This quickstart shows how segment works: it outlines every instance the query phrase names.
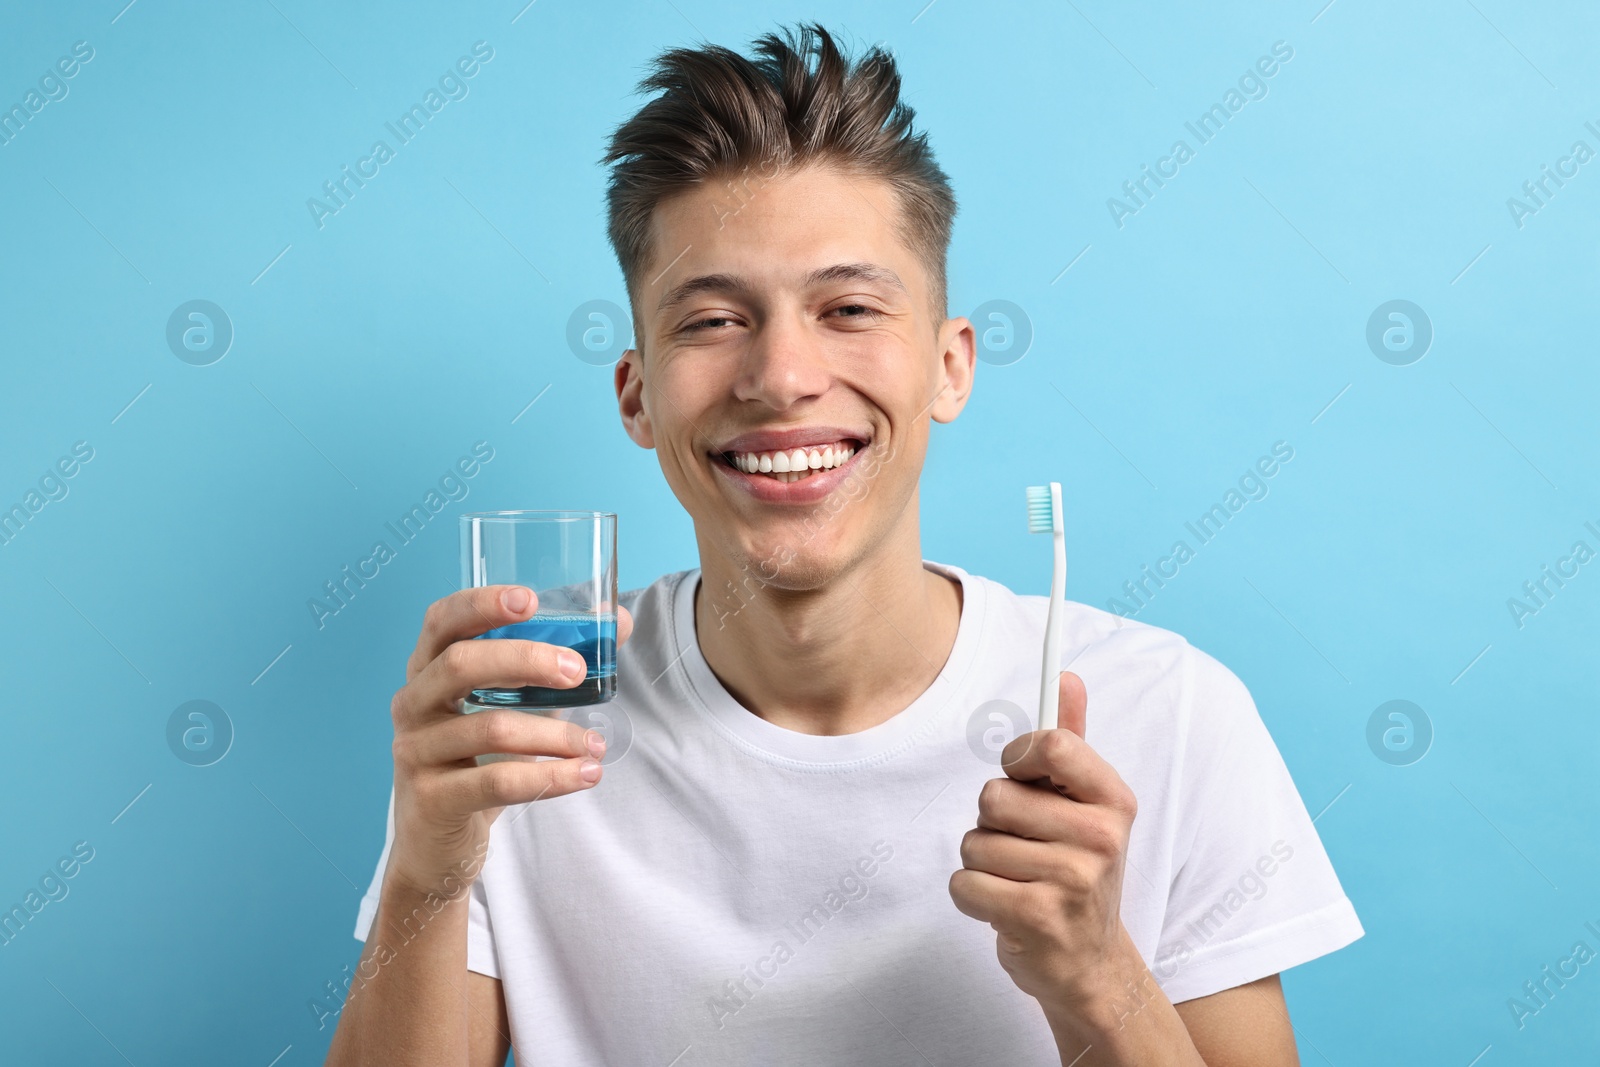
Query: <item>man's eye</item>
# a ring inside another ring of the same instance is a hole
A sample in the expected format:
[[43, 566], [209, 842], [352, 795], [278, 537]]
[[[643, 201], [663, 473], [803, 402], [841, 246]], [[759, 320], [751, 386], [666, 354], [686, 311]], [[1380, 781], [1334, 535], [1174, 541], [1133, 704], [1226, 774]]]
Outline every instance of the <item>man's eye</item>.
[[[729, 316], [713, 315], [692, 322], [683, 327], [684, 332], [698, 332], [716, 329], [734, 322]], [[858, 304], [841, 306], [832, 310], [830, 314], [842, 313], [839, 317], [850, 318], [882, 318], [882, 313], [873, 307]]]

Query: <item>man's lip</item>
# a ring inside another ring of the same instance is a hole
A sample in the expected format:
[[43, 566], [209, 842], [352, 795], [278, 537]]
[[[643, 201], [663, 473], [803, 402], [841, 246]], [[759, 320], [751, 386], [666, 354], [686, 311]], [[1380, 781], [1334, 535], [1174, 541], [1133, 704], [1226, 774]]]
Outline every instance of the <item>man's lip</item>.
[[763, 503], [780, 506], [797, 505], [813, 505], [822, 501], [847, 479], [858, 477], [856, 464], [863, 458], [859, 450], [842, 464], [829, 469], [812, 469], [806, 477], [786, 482], [766, 474], [745, 472], [727, 463], [725, 458], [714, 461], [712, 466], [719, 471], [719, 476], [729, 479], [742, 490]]
[[786, 451], [823, 445], [843, 441], [855, 441], [860, 447], [870, 443], [870, 436], [863, 431], [833, 426], [815, 426], [787, 430], [753, 431], [730, 439], [713, 448], [713, 453]]

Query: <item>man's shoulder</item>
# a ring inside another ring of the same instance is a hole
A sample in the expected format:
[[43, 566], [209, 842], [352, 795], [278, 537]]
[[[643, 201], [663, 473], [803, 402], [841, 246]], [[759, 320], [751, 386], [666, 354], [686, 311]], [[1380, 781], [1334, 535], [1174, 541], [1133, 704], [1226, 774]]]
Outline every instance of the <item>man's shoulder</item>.
[[[1070, 599], [1065, 600], [1062, 622], [1064, 662], [1091, 649], [1102, 655], [1136, 658], [1147, 666], [1163, 664], [1178, 666], [1188, 657], [1205, 654], [1193, 646], [1186, 637], [1171, 630]], [[1049, 596], [1018, 593], [994, 579], [972, 575], [987, 586], [997, 625], [1037, 629], [1042, 636], [1049, 610]]]
[[[1089, 675], [1140, 705], [1147, 721], [1151, 718], [1166, 718], [1165, 728], [1190, 726], [1185, 713], [1198, 695], [1206, 704], [1222, 699], [1236, 706], [1250, 701], [1246, 687], [1229, 668], [1176, 631], [1069, 599], [1064, 604], [1061, 666], [1090, 680]], [[1042, 640], [1049, 607], [1048, 596], [1016, 593], [993, 579], [977, 578], [987, 585], [992, 617], [990, 623], [1013, 640]], [[1169, 715], [1157, 713], [1164, 706]]]
[[685, 577], [697, 572], [698, 568], [689, 568], [663, 574], [647, 584], [618, 592], [618, 602], [636, 616], [644, 609], [664, 604], [670, 601], [672, 591]]

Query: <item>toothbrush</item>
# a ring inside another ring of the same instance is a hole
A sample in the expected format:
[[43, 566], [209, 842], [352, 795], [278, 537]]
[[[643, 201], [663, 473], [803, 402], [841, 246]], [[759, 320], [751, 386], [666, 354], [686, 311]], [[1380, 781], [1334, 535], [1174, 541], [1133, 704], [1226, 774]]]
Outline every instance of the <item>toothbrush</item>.
[[1066, 569], [1060, 482], [1052, 482], [1045, 486], [1027, 486], [1028, 519], [1029, 533], [1048, 533], [1053, 535], [1054, 562], [1048, 618], [1045, 635], [1038, 721], [1038, 729], [1055, 729], [1058, 725], [1060, 665]]

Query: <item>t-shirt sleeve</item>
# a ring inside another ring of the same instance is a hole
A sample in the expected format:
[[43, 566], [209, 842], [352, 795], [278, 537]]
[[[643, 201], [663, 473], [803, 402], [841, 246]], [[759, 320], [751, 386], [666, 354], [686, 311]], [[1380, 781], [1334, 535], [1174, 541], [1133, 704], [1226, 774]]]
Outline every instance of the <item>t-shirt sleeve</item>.
[[394, 816], [394, 792], [391, 787], [386, 820], [386, 837], [371, 881], [359, 904], [354, 936], [364, 942], [367, 938], [377, 910], [383, 878], [395, 833]]
[[470, 891], [467, 970], [496, 978], [501, 978], [501, 970], [493, 934], [492, 923], [487, 906], [484, 881], [481, 877], [474, 881]]
[[1174, 855], [1175, 872], [1152, 972], [1171, 1002], [1177, 1003], [1232, 988], [1285, 970], [1345, 946], [1363, 935], [1363, 928], [1338, 879], [1295, 784], [1246, 687], [1228, 668], [1192, 646], [1187, 652], [1182, 754], [1178, 777], [1179, 816]]
[[[499, 979], [500, 969], [494, 942], [481, 870], [480, 875], [471, 885], [468, 908], [468, 970]], [[359, 905], [354, 936], [364, 942], [368, 939], [378, 907], [383, 879], [394, 838], [394, 793], [391, 787], [386, 828], [386, 837], [373, 878]], [[403, 927], [399, 936], [405, 936]]]

